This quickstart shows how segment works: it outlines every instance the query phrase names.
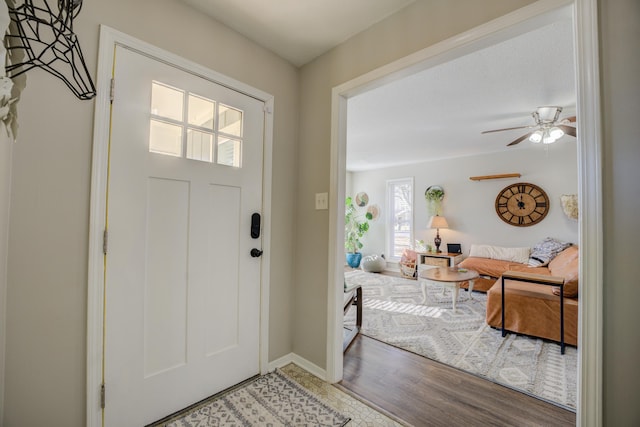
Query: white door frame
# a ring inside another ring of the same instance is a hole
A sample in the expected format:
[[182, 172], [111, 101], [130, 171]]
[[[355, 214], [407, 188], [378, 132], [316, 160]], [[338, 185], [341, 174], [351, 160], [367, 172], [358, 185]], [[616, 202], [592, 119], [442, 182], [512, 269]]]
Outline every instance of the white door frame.
[[[270, 249], [271, 239], [271, 189], [273, 132], [273, 116], [274, 96], [257, 89], [174, 54], [127, 35], [101, 24], [94, 124], [89, 245], [87, 331], [87, 427], [97, 427], [102, 425], [101, 399], [104, 313], [105, 304], [104, 295], [104, 270], [103, 233], [106, 227], [106, 195], [108, 176], [108, 150], [110, 139], [110, 92], [115, 50], [116, 45], [123, 46], [249, 96], [265, 102], [263, 170], [262, 235], [262, 248]], [[268, 366], [268, 342], [270, 251], [265, 249], [262, 259], [260, 292], [260, 373], [266, 373]], [[108, 405], [108, 388], [105, 401]]]
[[343, 371], [342, 334], [342, 299], [344, 254], [342, 250], [344, 237], [343, 225], [346, 173], [346, 118], [348, 98], [386, 83], [450, 60], [528, 30], [537, 28], [547, 22], [549, 15], [566, 6], [573, 6], [577, 95], [577, 126], [580, 137], [578, 146], [579, 204], [581, 215], [579, 222], [580, 238], [580, 276], [579, 321], [577, 426], [600, 426], [602, 422], [602, 289], [603, 283], [601, 162], [602, 154], [599, 83], [597, 9], [597, 0], [541, 0], [525, 7], [379, 68], [334, 88], [332, 94], [331, 162], [330, 183], [330, 214], [328, 295], [327, 380], [332, 383], [341, 380]]

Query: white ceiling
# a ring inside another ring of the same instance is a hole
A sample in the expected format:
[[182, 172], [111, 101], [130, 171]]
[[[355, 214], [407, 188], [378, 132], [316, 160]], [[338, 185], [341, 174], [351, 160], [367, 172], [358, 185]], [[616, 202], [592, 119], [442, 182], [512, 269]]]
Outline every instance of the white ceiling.
[[[365, 170], [445, 158], [474, 155], [505, 150], [544, 149], [540, 145], [525, 141], [507, 149], [506, 144], [529, 131], [524, 129], [482, 135], [481, 131], [534, 124], [531, 114], [538, 106], [555, 105], [564, 107], [561, 117], [574, 116], [576, 101], [571, 9], [565, 8], [556, 14], [558, 20], [525, 34], [391, 83], [349, 99], [347, 133], [347, 169], [352, 171]], [[410, 4], [416, 0], [181, 0], [242, 34], [297, 66], [305, 64], [349, 38]], [[565, 136], [556, 143], [575, 143], [575, 137]]]
[[416, 0], [181, 0], [203, 12], [262, 46], [272, 51], [297, 66], [303, 65], [317, 57], [351, 37], [410, 4]]
[[[438, 159], [473, 155], [508, 150], [545, 149], [541, 144], [534, 144], [526, 140], [512, 147], [505, 147], [508, 143], [531, 131], [527, 129], [513, 130], [482, 135], [482, 131], [535, 124], [531, 114], [539, 106], [556, 105], [564, 108], [560, 117], [574, 116], [576, 112], [575, 76], [573, 54], [572, 21], [569, 17], [517, 37], [391, 83], [349, 99], [347, 130], [347, 170], [359, 171]], [[576, 138], [565, 136], [555, 143], [575, 144]]]

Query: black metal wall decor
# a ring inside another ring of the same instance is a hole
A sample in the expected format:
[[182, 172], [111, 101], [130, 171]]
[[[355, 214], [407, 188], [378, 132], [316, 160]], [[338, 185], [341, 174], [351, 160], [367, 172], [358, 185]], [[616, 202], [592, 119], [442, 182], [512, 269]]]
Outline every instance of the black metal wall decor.
[[49, 0], [38, 0], [38, 6], [34, 6], [34, 0], [25, 0], [17, 7], [15, 1], [8, 1], [9, 14], [13, 24], [5, 37], [8, 54], [20, 50], [24, 57], [22, 61], [9, 64], [6, 68], [7, 74], [11, 77], [15, 77], [37, 67], [41, 68], [61, 79], [81, 101], [92, 99], [96, 94], [95, 86], [87, 69], [77, 37], [73, 32], [73, 19], [79, 14], [83, 0], [58, 0], [55, 8], [50, 7]]

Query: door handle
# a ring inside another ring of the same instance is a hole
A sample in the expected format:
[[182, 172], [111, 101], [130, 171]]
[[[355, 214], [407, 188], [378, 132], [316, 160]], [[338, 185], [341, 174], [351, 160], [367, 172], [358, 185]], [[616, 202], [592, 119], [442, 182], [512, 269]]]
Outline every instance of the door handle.
[[251, 257], [252, 257], [256, 258], [261, 256], [263, 253], [263, 251], [256, 248], [252, 248], [250, 252]]

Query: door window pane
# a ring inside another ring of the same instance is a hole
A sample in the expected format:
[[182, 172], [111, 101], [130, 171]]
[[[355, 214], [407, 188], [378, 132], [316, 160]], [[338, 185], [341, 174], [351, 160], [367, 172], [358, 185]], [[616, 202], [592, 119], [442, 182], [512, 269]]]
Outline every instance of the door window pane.
[[150, 126], [150, 134], [149, 151], [157, 153], [181, 157], [182, 155], [182, 136], [183, 128], [180, 126], [152, 119]]
[[219, 164], [226, 165], [236, 167], [240, 167], [241, 143], [239, 140], [222, 137], [218, 137], [218, 153], [217, 162]]
[[186, 157], [189, 159], [211, 162], [213, 161], [212, 140], [212, 134], [189, 129], [187, 132], [187, 150]]
[[180, 90], [157, 82], [152, 82], [152, 89], [151, 112], [154, 115], [179, 121], [183, 121], [183, 106], [184, 92]]
[[212, 130], [214, 129], [215, 102], [202, 97], [190, 94], [189, 97], [188, 124]]
[[219, 131], [229, 135], [241, 137], [242, 135], [242, 120], [243, 112], [241, 111], [222, 104], [220, 104], [219, 107], [218, 119], [219, 121]]
[[151, 91], [150, 130], [149, 151], [194, 160], [235, 167], [241, 167], [243, 124], [243, 110], [222, 104], [217, 101], [153, 80]]

